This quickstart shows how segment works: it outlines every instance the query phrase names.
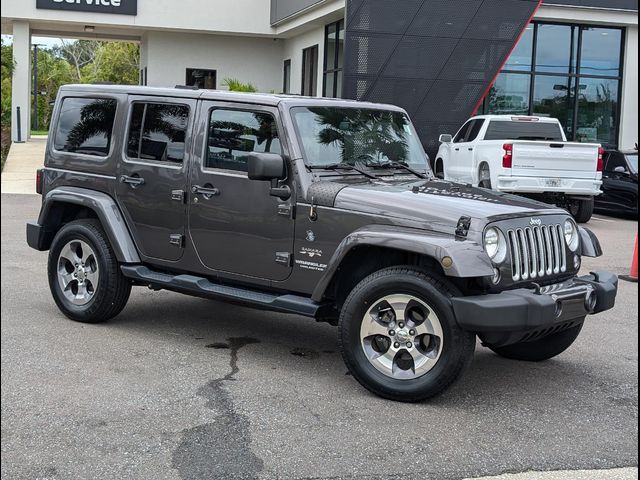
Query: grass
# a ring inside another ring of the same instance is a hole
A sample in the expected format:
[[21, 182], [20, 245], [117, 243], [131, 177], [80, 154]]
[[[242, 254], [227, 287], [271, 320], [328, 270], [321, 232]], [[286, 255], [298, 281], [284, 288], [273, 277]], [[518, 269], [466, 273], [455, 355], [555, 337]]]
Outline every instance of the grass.
[[31, 130], [31, 135], [41, 136], [45, 135], [44, 136], [48, 135], [48, 130]]

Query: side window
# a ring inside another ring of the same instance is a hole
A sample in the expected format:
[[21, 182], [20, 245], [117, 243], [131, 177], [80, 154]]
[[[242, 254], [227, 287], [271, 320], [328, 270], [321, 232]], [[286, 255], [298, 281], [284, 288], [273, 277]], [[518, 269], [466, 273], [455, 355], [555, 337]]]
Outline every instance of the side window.
[[117, 104], [116, 100], [110, 99], [88, 98], [76, 98], [68, 97], [63, 100], [54, 139], [54, 148], [58, 151], [103, 157], [109, 154]]
[[189, 113], [189, 107], [185, 105], [173, 104], [139, 103], [133, 103], [127, 146], [127, 157], [135, 159], [181, 164], [184, 159], [185, 151], [185, 142]]
[[246, 172], [248, 154], [252, 152], [281, 154], [281, 145], [275, 119], [270, 113], [222, 109], [211, 110], [209, 122], [206, 157], [204, 161], [204, 168], [222, 169]]
[[467, 136], [466, 139], [467, 142], [471, 142], [476, 140], [482, 128], [484, 123], [484, 119], [478, 119], [473, 122], [473, 124], [470, 128]]
[[472, 123], [473, 123], [473, 119], [464, 124], [463, 126], [458, 132], [454, 138], [453, 142], [456, 143], [461, 143], [465, 141], [467, 135]]

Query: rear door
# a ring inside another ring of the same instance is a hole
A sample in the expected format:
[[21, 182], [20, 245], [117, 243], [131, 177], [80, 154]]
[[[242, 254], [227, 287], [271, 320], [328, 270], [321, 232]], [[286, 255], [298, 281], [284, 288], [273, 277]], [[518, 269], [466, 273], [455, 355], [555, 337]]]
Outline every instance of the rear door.
[[118, 167], [117, 198], [140, 252], [148, 258], [166, 261], [178, 261], [183, 255], [186, 218], [185, 192], [187, 187], [188, 153], [190, 149], [189, 133], [192, 127], [196, 101], [192, 99], [160, 99], [156, 97], [130, 96], [129, 112], [125, 145]]
[[602, 195], [596, 197], [596, 202], [602, 206], [624, 210], [634, 210], [637, 204], [637, 192], [638, 188], [637, 183], [632, 177], [627, 161], [623, 153], [616, 152], [611, 152], [608, 156], [603, 173]]

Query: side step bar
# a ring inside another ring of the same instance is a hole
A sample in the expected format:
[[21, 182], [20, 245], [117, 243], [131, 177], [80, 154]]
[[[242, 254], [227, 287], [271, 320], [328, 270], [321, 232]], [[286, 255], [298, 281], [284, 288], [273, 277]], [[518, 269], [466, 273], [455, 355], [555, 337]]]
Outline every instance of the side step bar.
[[122, 265], [121, 270], [126, 277], [154, 288], [163, 289], [201, 297], [227, 301], [238, 304], [279, 312], [296, 314], [313, 318], [318, 318], [318, 312], [324, 305], [315, 302], [309, 298], [293, 295], [279, 295], [214, 283], [205, 278], [186, 274], [175, 275], [154, 271], [143, 265]]

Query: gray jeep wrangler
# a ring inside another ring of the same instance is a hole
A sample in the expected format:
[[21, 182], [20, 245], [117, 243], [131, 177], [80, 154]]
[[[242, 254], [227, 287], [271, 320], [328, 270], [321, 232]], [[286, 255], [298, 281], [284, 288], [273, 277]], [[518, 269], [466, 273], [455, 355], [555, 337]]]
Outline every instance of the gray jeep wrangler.
[[484, 346], [509, 359], [540, 361], [559, 355], [577, 339], [586, 316], [613, 308], [617, 291], [617, 276], [602, 271], [578, 277], [582, 256], [601, 256], [600, 244], [589, 230], [577, 226], [566, 211], [522, 198], [436, 179], [428, 167], [427, 157], [406, 112], [396, 107], [347, 101], [198, 90], [108, 86], [64, 86], [57, 98], [43, 171], [38, 172], [38, 191], [44, 196], [39, 220], [26, 225], [29, 246], [49, 251], [48, 278], [54, 300], [65, 316], [80, 322], [101, 322], [116, 316], [126, 305], [132, 286], [146, 286], [312, 318], [338, 325], [338, 341], [348, 369], [363, 386], [382, 397], [403, 401], [421, 401], [448, 388], [471, 361], [478, 336]]

